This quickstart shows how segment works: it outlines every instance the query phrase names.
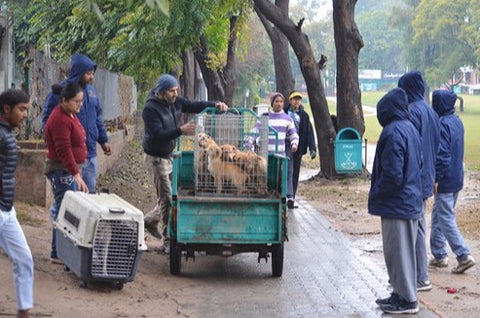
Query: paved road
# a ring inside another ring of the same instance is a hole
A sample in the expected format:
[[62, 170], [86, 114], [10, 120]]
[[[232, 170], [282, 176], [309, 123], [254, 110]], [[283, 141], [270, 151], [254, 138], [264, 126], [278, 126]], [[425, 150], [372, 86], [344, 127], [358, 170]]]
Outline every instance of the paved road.
[[[284, 273], [282, 278], [271, 278], [271, 264], [257, 263], [256, 254], [240, 254], [230, 258], [211, 256], [198, 256], [195, 263], [189, 262], [183, 265], [179, 283], [189, 287], [170, 295], [179, 303], [178, 312], [187, 317], [380, 317], [385, 317], [375, 304], [375, 298], [389, 295], [386, 272], [360, 253], [341, 232], [336, 231], [323, 216], [305, 201], [300, 198], [298, 201], [300, 208], [289, 212], [289, 241], [285, 246]], [[434, 313], [421, 306], [420, 313], [415, 317], [437, 317]]]

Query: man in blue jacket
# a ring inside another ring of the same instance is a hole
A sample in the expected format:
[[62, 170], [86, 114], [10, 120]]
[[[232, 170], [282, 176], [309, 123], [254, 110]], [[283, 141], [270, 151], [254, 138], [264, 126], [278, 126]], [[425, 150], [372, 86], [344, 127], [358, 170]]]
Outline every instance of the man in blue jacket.
[[224, 102], [200, 101], [192, 101], [178, 96], [179, 86], [176, 78], [168, 74], [162, 74], [154, 87], [148, 94], [146, 104], [142, 114], [145, 130], [142, 144], [145, 154], [145, 161], [153, 175], [157, 196], [157, 204], [151, 211], [146, 214], [144, 220], [146, 229], [154, 236], [161, 239], [165, 253], [169, 253], [169, 244], [167, 236], [167, 228], [172, 197], [171, 176], [173, 169], [172, 153], [176, 144], [176, 139], [182, 135], [193, 135], [195, 131], [195, 125], [193, 121], [180, 125], [181, 113], [198, 113], [208, 107], [216, 107], [223, 111], [227, 111], [228, 107]]
[[371, 215], [381, 216], [381, 224], [384, 256], [389, 277], [393, 290], [390, 297], [375, 300], [383, 312], [396, 314], [413, 314], [419, 311], [417, 299], [416, 268], [415, 243], [418, 230], [418, 222], [422, 214], [422, 182], [420, 174], [422, 165], [421, 144], [419, 133], [408, 119], [408, 102], [406, 93], [403, 89], [395, 88], [385, 95], [377, 104], [377, 118], [383, 128], [377, 144], [372, 173], [371, 184], [368, 200], [368, 210]]
[[[90, 193], [96, 193], [96, 183], [98, 168], [98, 164], [96, 148], [97, 141], [100, 144], [105, 155], [110, 155], [112, 150], [108, 142], [107, 132], [101, 116], [102, 112], [99, 99], [95, 89], [92, 84], [97, 66], [91, 59], [84, 55], [80, 54], [74, 54], [71, 59], [69, 75], [66, 81], [59, 82], [60, 86], [65, 86], [66, 83], [74, 83], [80, 85], [84, 90], [84, 97], [83, 104], [79, 113], [78, 117], [86, 132], [87, 156], [86, 162], [82, 165], [82, 177], [88, 187]], [[44, 127], [54, 107], [60, 103], [60, 97], [59, 92], [52, 92], [47, 96], [47, 100], [44, 106], [42, 120]]]
[[426, 243], [426, 224], [425, 217], [426, 203], [429, 197], [433, 196], [433, 188], [435, 177], [435, 163], [440, 140], [439, 131], [439, 122], [437, 114], [429, 107], [424, 98], [425, 92], [425, 84], [421, 74], [417, 71], [413, 71], [405, 74], [398, 80], [398, 87], [404, 89], [408, 96], [409, 108], [409, 118], [420, 134], [422, 145], [421, 149], [423, 156], [423, 165], [421, 173], [422, 179], [423, 207], [421, 220], [419, 220], [418, 231], [416, 246], [417, 272], [417, 291], [427, 291], [431, 290], [432, 286], [429, 280], [428, 269], [428, 261]]
[[452, 268], [452, 272], [456, 274], [460, 274], [475, 265], [475, 261], [466, 245], [457, 225], [455, 215], [455, 207], [459, 192], [463, 187], [463, 181], [464, 127], [462, 122], [459, 117], [455, 114], [455, 103], [457, 96], [452, 91], [442, 90], [435, 90], [432, 96], [432, 103], [433, 109], [437, 112], [440, 117], [440, 133], [441, 137], [440, 146], [436, 162], [436, 177], [434, 201], [431, 226], [430, 245], [432, 253], [434, 258], [430, 262], [431, 266], [444, 267], [448, 266], [447, 249], [447, 241], [456, 257], [458, 262], [456, 267]]

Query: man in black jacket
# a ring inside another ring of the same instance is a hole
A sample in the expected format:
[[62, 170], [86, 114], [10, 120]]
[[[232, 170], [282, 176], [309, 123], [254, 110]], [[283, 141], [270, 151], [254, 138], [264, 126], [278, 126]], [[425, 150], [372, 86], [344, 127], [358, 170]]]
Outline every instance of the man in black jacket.
[[141, 114], [144, 121], [144, 130], [143, 147], [145, 154], [145, 162], [152, 172], [157, 194], [157, 205], [145, 215], [145, 228], [154, 236], [163, 240], [163, 247], [166, 253], [170, 252], [166, 232], [171, 206], [171, 176], [173, 168], [172, 153], [175, 147], [177, 138], [181, 135], [194, 135], [196, 124], [192, 121], [180, 126], [180, 119], [181, 113], [198, 113], [208, 107], [216, 107], [223, 112], [229, 108], [224, 102], [202, 101], [192, 101], [178, 96], [179, 87], [176, 78], [168, 74], [162, 74], [155, 87], [148, 94], [145, 108]]

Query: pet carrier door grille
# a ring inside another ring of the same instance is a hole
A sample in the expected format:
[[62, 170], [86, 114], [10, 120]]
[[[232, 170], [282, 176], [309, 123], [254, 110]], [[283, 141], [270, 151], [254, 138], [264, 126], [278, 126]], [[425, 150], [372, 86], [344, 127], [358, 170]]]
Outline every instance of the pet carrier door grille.
[[128, 278], [134, 269], [135, 259], [137, 255], [138, 237], [138, 222], [126, 220], [98, 220], [93, 244], [91, 270], [92, 277], [101, 278]]

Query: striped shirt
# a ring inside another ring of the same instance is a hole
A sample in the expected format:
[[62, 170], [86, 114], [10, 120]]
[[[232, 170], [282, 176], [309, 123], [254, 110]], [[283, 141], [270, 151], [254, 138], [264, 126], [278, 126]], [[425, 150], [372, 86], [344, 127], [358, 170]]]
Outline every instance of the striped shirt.
[[[276, 113], [269, 111], [269, 125], [277, 131], [278, 135], [278, 154], [285, 155], [285, 148], [286, 140], [288, 139], [291, 145], [298, 145], [299, 138], [293, 121], [290, 116], [282, 110], [280, 112]], [[275, 135], [269, 133], [268, 150], [269, 153], [275, 153], [276, 140]]]

